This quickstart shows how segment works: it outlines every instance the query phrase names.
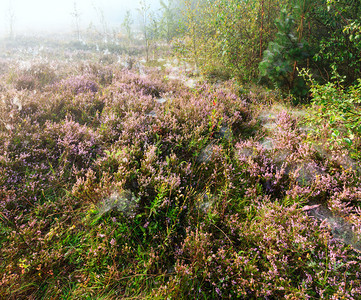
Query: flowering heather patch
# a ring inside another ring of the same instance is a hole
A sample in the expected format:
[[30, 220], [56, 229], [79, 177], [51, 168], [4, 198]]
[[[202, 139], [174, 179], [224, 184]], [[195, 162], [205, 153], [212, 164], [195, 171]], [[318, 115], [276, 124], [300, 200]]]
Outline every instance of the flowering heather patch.
[[216, 226], [211, 223], [207, 226], [201, 224], [192, 230], [188, 229], [187, 236], [182, 245], [181, 249], [177, 251], [177, 260], [175, 268], [176, 275], [165, 285], [171, 296], [218, 298], [279, 298], [299, 299], [330, 296], [337, 298], [343, 295], [344, 289], [343, 277], [346, 270], [352, 280], [353, 289], [347, 292], [348, 297], [359, 298], [361, 291], [359, 287], [360, 282], [358, 266], [359, 258], [354, 261], [349, 259], [354, 256], [346, 251], [339, 242], [331, 238], [329, 232], [320, 230], [316, 222], [301, 214], [295, 205], [289, 207], [285, 207], [276, 202], [271, 204], [266, 198], [263, 205], [259, 207], [258, 217], [248, 221], [236, 214], [228, 215]]
[[[93, 298], [98, 297], [117, 299], [129, 297], [160, 298], [192, 298], [289, 299], [338, 298], [357, 299], [361, 297], [359, 264], [358, 237], [361, 233], [360, 208], [361, 193], [358, 161], [350, 159], [346, 148], [340, 145], [325, 149], [317, 145], [319, 140], [305, 134], [296, 118], [286, 111], [281, 111], [274, 119], [274, 127], [249, 137], [257, 122], [256, 98], [250, 106], [246, 96], [239, 95], [235, 83], [231, 81], [215, 86], [203, 81], [190, 90], [180, 82], [163, 77], [154, 69], [145, 69], [142, 75], [110, 65], [105, 66], [82, 63], [67, 70], [60, 66], [59, 82], [38, 90], [15, 89], [11, 82], [1, 81], [0, 132], [0, 267], [0, 294], [9, 299]], [[312, 206], [319, 206], [322, 217], [312, 217]], [[344, 238], [340, 232], [352, 234]]]
[[78, 75], [76, 76], [72, 76], [62, 80], [59, 84], [60, 88], [60, 89], [64, 89], [66, 91], [70, 91], [72, 94], [77, 95], [81, 93], [91, 92], [92, 93], [96, 93], [98, 90], [98, 86], [96, 82], [88, 75]]
[[9, 80], [17, 90], [38, 90], [43, 89], [57, 81], [57, 76], [53, 67], [48, 65], [44, 63], [35, 63], [35, 62], [29, 66], [25, 67], [18, 66], [13, 69], [11, 75], [9, 76]]
[[98, 143], [98, 137], [92, 130], [73, 121], [66, 119], [60, 123], [47, 122], [43, 125], [36, 123], [32, 123], [26, 119], [17, 124], [9, 138], [1, 146], [2, 159], [1, 164], [2, 182], [2, 186], [9, 190], [14, 190], [19, 197], [25, 197], [28, 202], [36, 201], [46, 193], [56, 194], [58, 189], [64, 188], [73, 182], [76, 177], [83, 174], [91, 165], [96, 156], [100, 154], [100, 146]]
[[104, 66], [100, 64], [93, 63], [91, 64], [85, 64], [80, 66], [78, 72], [81, 74], [92, 74], [96, 78], [100, 85], [104, 86], [112, 83], [112, 80], [114, 76], [113, 72], [113, 68], [110, 66]]

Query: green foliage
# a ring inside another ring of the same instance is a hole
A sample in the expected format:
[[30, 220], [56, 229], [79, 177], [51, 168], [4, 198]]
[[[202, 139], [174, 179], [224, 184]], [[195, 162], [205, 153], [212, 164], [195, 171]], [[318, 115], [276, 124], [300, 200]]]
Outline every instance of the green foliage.
[[146, 51], [146, 59], [148, 62], [149, 58], [150, 44], [149, 29], [150, 7], [145, 0], [141, 0], [139, 3], [139, 8], [137, 9], [141, 19], [141, 29], [143, 37], [145, 49]]
[[202, 39], [209, 37], [208, 33], [207, 22], [205, 7], [207, 1], [203, 0], [197, 1], [185, 0], [183, 4], [184, 4], [182, 11], [182, 17], [183, 17], [181, 29], [182, 29], [183, 39], [181, 47], [176, 47], [182, 52], [187, 54], [187, 58], [191, 60], [194, 64], [197, 72], [201, 64], [200, 60], [204, 57], [201, 48], [204, 44]]
[[131, 14], [132, 13], [128, 10], [126, 13], [126, 14], [122, 23], [122, 27], [126, 30], [127, 38], [130, 40], [132, 40], [133, 36], [132, 35], [132, 28], [133, 20]]
[[204, 0], [202, 1], [185, 1], [185, 6], [183, 10], [185, 29], [185, 46], [188, 50], [186, 55], [193, 60], [202, 72], [206, 74], [214, 72], [214, 70], [222, 70], [233, 76], [241, 81], [247, 81], [252, 80], [258, 76], [258, 63], [260, 62], [262, 51], [266, 48], [276, 29], [273, 20], [277, 17], [280, 4], [283, 1], [252, 1], [226, 0], [208, 1]]
[[298, 76], [297, 71], [297, 67], [308, 67], [313, 66], [312, 60], [313, 53], [318, 50], [318, 40], [314, 40], [314, 34], [317, 33], [317, 29], [311, 25], [317, 17], [314, 11], [316, 7], [322, 6], [322, 1], [319, 3], [307, 0], [296, 0], [288, 2], [280, 12], [279, 18], [275, 21], [278, 31], [275, 35], [274, 39], [268, 44], [268, 48], [263, 54], [263, 60], [259, 66], [261, 75], [268, 79], [277, 87], [287, 94], [291, 93], [297, 101], [307, 99], [308, 89], [302, 77]]
[[168, 43], [178, 34], [178, 24], [179, 16], [177, 17], [176, 5], [173, 0], [160, 0], [161, 9], [162, 15], [160, 22], [160, 24], [162, 36]]
[[358, 80], [358, 83], [347, 88], [342, 85], [344, 79], [334, 70], [333, 82], [329, 82], [322, 85], [317, 83], [309, 73], [303, 70], [302, 73], [305, 78], [307, 78], [311, 85], [311, 91], [313, 99], [314, 119], [315, 124], [320, 123], [326, 123], [331, 130], [330, 139], [346, 146], [352, 152], [352, 156], [359, 159], [361, 126], [361, 112], [360, 108], [361, 100], [361, 79]]
[[219, 0], [215, 1], [192, 1], [186, 0], [183, 7], [183, 40], [178, 44], [181, 54], [194, 62], [197, 68], [210, 79], [219, 69], [242, 82], [256, 79], [260, 75], [287, 94], [292, 93], [297, 102], [308, 99], [308, 89], [302, 77], [297, 75], [297, 68], [309, 68], [318, 80], [328, 81], [332, 68], [336, 68], [340, 74], [346, 76], [345, 84], [349, 85], [360, 76], [360, 33], [359, 6], [356, 1], [293, 0], [283, 1], [264, 0], [260, 1]]
[[318, 50], [315, 55], [314, 59], [318, 67], [317, 71], [312, 72], [317, 76], [321, 76], [325, 81], [329, 81], [333, 69], [337, 69], [337, 72], [342, 76], [346, 76], [344, 84], [347, 86], [356, 83], [357, 79], [361, 77], [361, 70], [360, 63], [361, 59], [360, 28], [360, 23], [361, 7], [359, 1], [347, 1], [349, 0], [336, 1], [328, 0], [327, 3], [315, 9], [318, 25], [315, 29], [314, 34], [316, 41]]
[[263, 61], [260, 63], [259, 67], [261, 75], [269, 78], [277, 87], [286, 92], [294, 92], [298, 90], [300, 94], [297, 96], [303, 96], [306, 94], [307, 90], [302, 80], [297, 77], [296, 71], [297, 63], [304, 61], [309, 56], [307, 43], [302, 39], [300, 40], [296, 35], [296, 31], [294, 18], [287, 10], [282, 9], [280, 18], [276, 21], [278, 32], [274, 41], [270, 42], [268, 48], [264, 53]]

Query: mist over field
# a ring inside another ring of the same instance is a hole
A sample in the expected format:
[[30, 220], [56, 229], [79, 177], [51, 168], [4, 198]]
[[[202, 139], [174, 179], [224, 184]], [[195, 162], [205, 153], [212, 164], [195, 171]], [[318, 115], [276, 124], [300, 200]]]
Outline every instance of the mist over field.
[[[114, 0], [66, 0], [62, 1], [52, 0], [36, 0], [32, 1], [24, 0], [0, 0], [0, 35], [4, 35], [9, 34], [9, 26], [12, 21], [14, 34], [20, 34], [62, 32], [68, 32], [74, 28], [74, 3], [79, 15], [80, 27], [84, 30], [90, 25], [98, 27], [102, 26], [101, 21], [103, 17], [109, 27], [119, 27], [127, 10], [131, 11], [135, 19], [137, 19], [137, 10], [140, 1]], [[160, 6], [159, 1], [155, 0], [148, 0], [147, 4], [156, 12]]]

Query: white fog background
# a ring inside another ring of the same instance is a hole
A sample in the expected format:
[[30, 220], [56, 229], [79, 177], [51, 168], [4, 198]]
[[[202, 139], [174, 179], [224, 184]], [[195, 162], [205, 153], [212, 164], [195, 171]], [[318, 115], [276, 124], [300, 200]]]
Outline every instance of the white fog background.
[[[77, 10], [80, 16], [80, 29], [84, 30], [91, 25], [97, 27], [101, 27], [101, 15], [103, 14], [105, 21], [110, 28], [119, 27], [127, 10], [131, 11], [132, 17], [135, 23], [137, 23], [138, 15], [136, 8], [140, 7], [140, 0], [59, 0], [0, 0], [0, 35], [5, 35], [9, 33], [10, 19], [13, 15], [13, 31], [15, 35], [21, 34], [48, 33], [60, 31], [68, 32], [74, 29], [74, 18], [72, 15], [74, 12], [74, 3], [76, 3]], [[159, 0], [146, 0], [145, 2], [151, 6], [151, 10], [156, 11], [160, 8]]]

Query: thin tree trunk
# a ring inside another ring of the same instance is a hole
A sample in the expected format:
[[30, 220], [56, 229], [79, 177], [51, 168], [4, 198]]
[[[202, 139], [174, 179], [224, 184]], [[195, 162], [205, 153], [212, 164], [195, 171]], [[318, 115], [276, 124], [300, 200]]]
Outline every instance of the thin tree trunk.
[[260, 38], [260, 54], [259, 52], [260, 59], [262, 59], [263, 45], [263, 39], [264, 23], [264, 0], [262, 0], [261, 3], [261, 21]]
[[198, 71], [198, 54], [196, 42], [196, 31], [194, 25], [193, 26], [193, 47], [194, 55], [196, 70], [197, 73]]

